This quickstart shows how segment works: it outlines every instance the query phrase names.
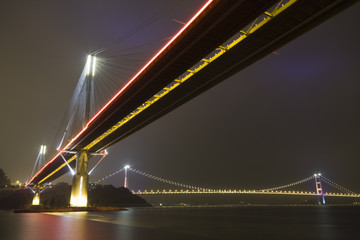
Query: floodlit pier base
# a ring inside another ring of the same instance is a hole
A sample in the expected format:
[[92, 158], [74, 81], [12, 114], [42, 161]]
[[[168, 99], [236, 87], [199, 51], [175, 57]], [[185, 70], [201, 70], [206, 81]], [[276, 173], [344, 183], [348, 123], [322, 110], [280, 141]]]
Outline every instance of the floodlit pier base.
[[88, 152], [84, 151], [78, 153], [76, 165], [76, 172], [73, 178], [72, 188], [70, 202], [70, 206], [75, 207], [87, 207], [88, 199], [88, 185], [89, 181], [88, 172], [88, 162], [89, 156]]
[[34, 196], [32, 201], [32, 205], [37, 206], [35, 205], [40, 205], [40, 195], [41, 189], [38, 187], [37, 187], [33, 190], [34, 192]]

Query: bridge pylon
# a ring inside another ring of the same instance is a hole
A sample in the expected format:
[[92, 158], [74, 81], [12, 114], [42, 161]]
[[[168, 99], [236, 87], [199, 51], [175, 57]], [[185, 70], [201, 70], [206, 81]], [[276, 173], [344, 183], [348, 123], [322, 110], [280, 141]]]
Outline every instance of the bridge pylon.
[[86, 64], [85, 83], [85, 99], [86, 97], [85, 102], [84, 117], [82, 123], [83, 128], [86, 126], [90, 118], [91, 106], [91, 99], [92, 93], [94, 89], [94, 80], [96, 64], [96, 57], [93, 55], [88, 55], [87, 63]]
[[[45, 161], [46, 147], [46, 145], [41, 145], [40, 150], [36, 159], [33, 170], [32, 171], [31, 176], [44, 165]], [[45, 188], [45, 186], [39, 185], [34, 185], [36, 186], [29, 187], [33, 192], [34, 194], [32, 202], [32, 205], [40, 205], [40, 195], [41, 191]]]
[[124, 167], [125, 172], [124, 177], [124, 188], [128, 188], [128, 183], [127, 172], [130, 167], [131, 166], [127, 165]]
[[[90, 152], [86, 151], [77, 151], [76, 154], [76, 166], [75, 173], [73, 178], [71, 195], [70, 202], [70, 206], [79, 207], [86, 207], [88, 203], [88, 188], [89, 182], [88, 161], [90, 157]], [[87, 60], [86, 67], [85, 83], [86, 95], [84, 117], [82, 124], [83, 128], [85, 128], [90, 118], [91, 100], [91, 93], [93, 90], [93, 83], [95, 74], [96, 62], [96, 57], [93, 55], [89, 55]]]
[[326, 204], [323, 190], [321, 180], [321, 173], [316, 173], [318, 174], [314, 174], [315, 183], [316, 187], [316, 192], [318, 196], [318, 201], [319, 205], [324, 205]]

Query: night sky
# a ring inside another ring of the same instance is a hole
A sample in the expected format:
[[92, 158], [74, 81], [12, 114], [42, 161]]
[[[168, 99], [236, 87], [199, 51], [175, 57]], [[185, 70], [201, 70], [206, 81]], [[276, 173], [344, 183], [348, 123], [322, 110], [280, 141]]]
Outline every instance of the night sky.
[[[360, 124], [360, 88], [359, 75], [360, 31], [357, 26], [360, 21], [360, 4], [357, 4], [283, 47], [266, 57], [110, 148], [109, 155], [90, 178], [94, 181], [121, 168], [126, 164], [154, 175], [188, 184], [214, 188], [221, 187], [261, 188], [286, 184], [309, 176], [320, 171], [328, 178], [356, 192], [360, 192]], [[108, 49], [99, 57], [120, 59], [126, 49], [143, 44], [147, 47], [134, 48], [133, 62], [119, 74], [119, 83], [125, 82], [167, 39], [183, 26], [174, 20], [187, 21], [205, 1], [201, 0], [172, 1], [173, 7], [169, 7], [169, 0], [158, 0], [50, 1], [46, 0], [18, 1], [5, 0], [0, 3], [0, 46], [1, 50], [0, 65], [1, 150], [0, 165], [11, 179], [24, 181], [28, 179], [41, 144], [47, 144], [53, 151], [47, 155], [49, 160], [54, 154], [54, 139], [86, 60], [87, 54], [104, 46]], [[169, 9], [145, 28], [123, 41], [116, 40], [165, 8]], [[118, 186], [123, 183], [119, 175], [107, 182]], [[70, 175], [66, 174], [59, 180], [71, 181]], [[127, 63], [121, 62], [121, 69]]]

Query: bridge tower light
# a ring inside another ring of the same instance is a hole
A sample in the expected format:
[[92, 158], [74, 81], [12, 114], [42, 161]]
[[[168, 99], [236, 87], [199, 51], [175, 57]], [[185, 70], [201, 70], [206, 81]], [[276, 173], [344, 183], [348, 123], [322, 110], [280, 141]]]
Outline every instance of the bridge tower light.
[[321, 178], [321, 173], [318, 173], [314, 174], [315, 183], [316, 187], [316, 193], [318, 196], [319, 200], [319, 204], [324, 205], [326, 204], [324, 194], [322, 187]]
[[125, 172], [124, 183], [124, 188], [128, 188], [127, 172], [127, 171], [130, 167], [131, 166], [127, 165], [124, 167]]
[[96, 64], [97, 60], [95, 56], [91, 54], [92, 55], [88, 55], [88, 56], [85, 69], [86, 69], [86, 76], [90, 76], [90, 75], [94, 77], [95, 75], [96, 68]]
[[40, 155], [45, 155], [46, 153], [46, 145], [41, 145], [40, 150]]
[[95, 76], [96, 64], [96, 58], [97, 57], [93, 56], [92, 61], [92, 76], [94, 77]]
[[90, 75], [91, 65], [92, 56], [90, 55], [89, 54], [87, 59], [86, 66], [86, 76]]
[[90, 108], [91, 98], [90, 100], [93, 91], [93, 87], [94, 83], [93, 84], [95, 74], [96, 66], [96, 57], [93, 55], [88, 55], [86, 66], [85, 85], [85, 94], [86, 98], [85, 101], [84, 118], [82, 123], [83, 127], [84, 128], [89, 121], [90, 119]]

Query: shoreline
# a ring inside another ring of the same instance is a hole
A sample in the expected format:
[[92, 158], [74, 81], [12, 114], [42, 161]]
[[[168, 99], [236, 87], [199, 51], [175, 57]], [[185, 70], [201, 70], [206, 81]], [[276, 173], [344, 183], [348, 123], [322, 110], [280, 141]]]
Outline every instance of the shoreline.
[[[161, 209], [172, 208], [339, 208], [343, 207], [347, 208], [352, 207], [360, 207], [360, 205], [356, 204], [329, 204], [325, 205], [311, 204], [278, 204], [280, 205], [272, 204], [218, 204], [214, 205], [172, 205], [154, 206], [151, 207]], [[14, 209], [13, 212], [16, 213], [33, 213], [58, 212], [62, 213], [67, 212], [86, 212], [117, 211], [124, 211], [129, 210], [125, 207], [111, 206], [98, 206], [96, 207], [73, 207], [51, 208], [40, 208]], [[129, 206], [129, 208], [147, 208], [150, 206]]]
[[126, 211], [127, 209], [123, 207], [111, 206], [98, 206], [96, 207], [70, 207], [54, 208], [50, 208], [36, 207], [24, 209], [14, 209], [13, 212], [16, 213], [33, 213], [52, 212], [86, 212], [105, 211]]

